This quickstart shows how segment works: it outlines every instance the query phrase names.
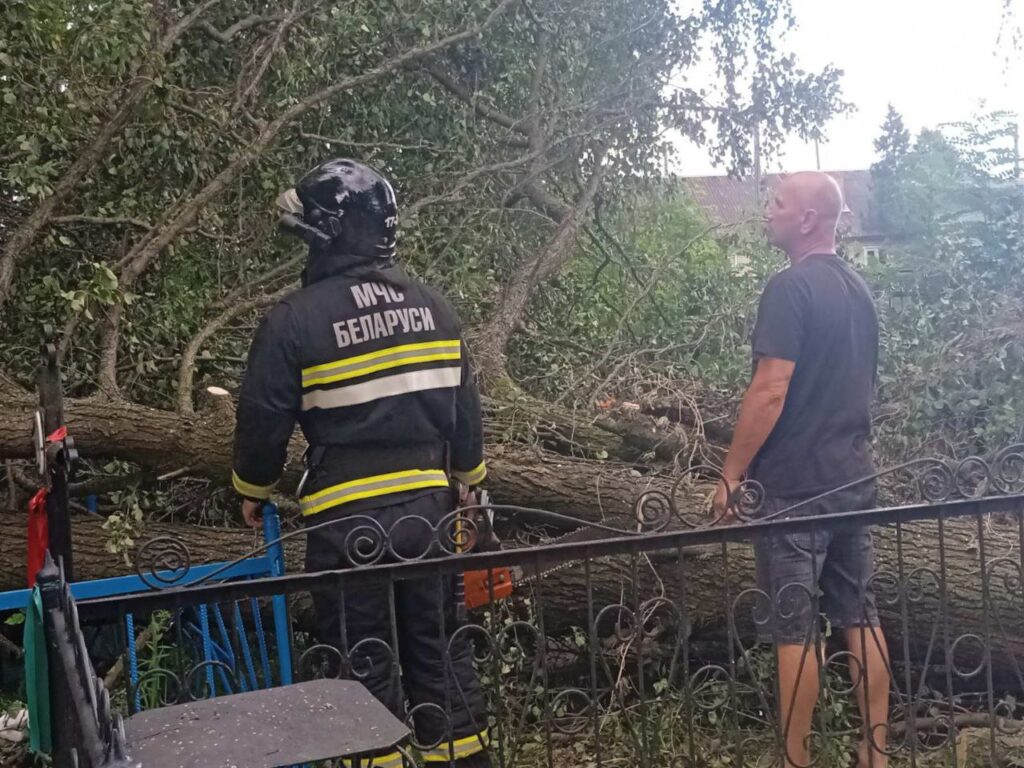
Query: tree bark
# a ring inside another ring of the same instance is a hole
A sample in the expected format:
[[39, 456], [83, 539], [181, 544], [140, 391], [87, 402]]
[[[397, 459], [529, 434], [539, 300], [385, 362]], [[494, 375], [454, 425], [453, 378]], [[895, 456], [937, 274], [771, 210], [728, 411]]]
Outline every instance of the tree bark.
[[[506, 349], [513, 332], [520, 322], [528, 304], [539, 285], [561, 270], [572, 254], [578, 231], [589, 212], [607, 169], [602, 163], [605, 152], [601, 149], [596, 152], [595, 166], [585, 188], [568, 213], [561, 219], [553, 236], [541, 250], [522, 259], [512, 280], [504, 287], [500, 303], [480, 334], [481, 342], [476, 349], [485, 381], [489, 377], [507, 377]], [[531, 143], [531, 150], [538, 153], [542, 150]]]
[[[96, 399], [65, 400], [65, 415], [69, 431], [83, 457], [90, 459], [122, 458], [163, 473], [182, 470], [226, 484], [230, 483], [234, 422], [231, 414], [214, 408], [192, 414], [181, 414], [128, 403]], [[627, 464], [576, 459], [531, 447], [490, 445], [486, 451], [489, 474], [486, 484], [497, 502], [537, 507], [582, 519], [603, 520], [620, 527], [630, 527], [635, 498], [650, 487], [665, 490], [668, 482], [657, 477], [643, 478]], [[10, 396], [10, 386], [6, 398], [0, 394], [0, 459], [32, 457], [31, 420], [35, 405], [28, 397]], [[96, 578], [125, 572], [121, 562], [104, 551], [102, 543], [106, 538], [98, 518], [77, 515], [75, 546], [83, 548], [80, 578]], [[204, 532], [215, 529], [178, 525], [168, 529], [185, 535], [196, 562], [222, 559], [229, 553], [241, 553], [253, 538], [248, 530], [223, 530], [207, 540]], [[25, 542], [25, 519], [22, 514], [2, 517], [6, 537], [0, 564], [0, 588], [15, 588], [23, 582]], [[289, 448], [289, 456], [279, 488], [283, 494], [292, 492], [301, 475], [304, 441], [297, 435]], [[147, 525], [146, 537], [161, 535], [165, 527]], [[301, 544], [294, 561], [301, 564]], [[227, 549], [227, 541], [241, 542]]]
[[[234, 559], [242, 556], [253, 549], [258, 540], [252, 530], [241, 528], [217, 528], [191, 525], [147, 522], [140, 543], [159, 536], [170, 536], [180, 540], [188, 547], [192, 565]], [[93, 515], [73, 516], [73, 545], [76, 579], [89, 580], [135, 573], [131, 552], [126, 558], [107, 549], [108, 534], [102, 528], [104, 518]], [[25, 554], [27, 550], [27, 515], [23, 510], [13, 514], [0, 514], [0, 534], [5, 544], [0, 550], [0, 589], [5, 590], [25, 587], [26, 573]], [[290, 572], [301, 571], [304, 546], [300, 536], [285, 542], [287, 566]]]

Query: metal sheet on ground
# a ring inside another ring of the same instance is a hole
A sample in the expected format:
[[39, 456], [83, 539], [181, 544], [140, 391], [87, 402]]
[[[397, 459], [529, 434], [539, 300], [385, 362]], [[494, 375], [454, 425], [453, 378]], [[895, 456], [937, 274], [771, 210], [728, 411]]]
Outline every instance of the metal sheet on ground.
[[133, 716], [125, 722], [129, 754], [145, 768], [269, 768], [362, 754], [393, 747], [407, 738], [410, 731], [357, 681], [327, 679], [204, 700], [146, 711]]

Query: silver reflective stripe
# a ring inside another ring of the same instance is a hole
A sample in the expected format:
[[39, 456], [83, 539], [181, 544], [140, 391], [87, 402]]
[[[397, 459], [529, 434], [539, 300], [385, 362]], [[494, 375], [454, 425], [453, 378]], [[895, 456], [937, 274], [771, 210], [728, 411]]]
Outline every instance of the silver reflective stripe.
[[304, 394], [302, 400], [302, 410], [310, 410], [314, 408], [335, 408], [360, 404], [396, 395], [439, 388], [458, 387], [461, 382], [462, 368], [457, 366], [414, 371], [387, 376], [372, 380], [329, 390], [315, 390]]
[[360, 371], [368, 373], [378, 369], [395, 366], [389, 364], [404, 360], [415, 359], [415, 362], [430, 362], [430, 358], [437, 359], [436, 356], [453, 354], [461, 356], [461, 343], [457, 340], [441, 346], [432, 346], [425, 348], [421, 345], [414, 345], [415, 348], [402, 350], [370, 358], [361, 355], [355, 362], [342, 361], [330, 367], [320, 366], [312, 373], [304, 373], [302, 383], [304, 387], [320, 380], [354, 371]]

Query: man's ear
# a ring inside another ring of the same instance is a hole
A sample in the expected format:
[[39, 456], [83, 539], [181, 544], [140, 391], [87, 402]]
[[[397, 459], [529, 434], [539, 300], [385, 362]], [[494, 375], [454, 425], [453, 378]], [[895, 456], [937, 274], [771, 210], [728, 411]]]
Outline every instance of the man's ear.
[[804, 211], [801, 219], [800, 232], [805, 235], [813, 231], [816, 227], [818, 222], [819, 216], [818, 212], [814, 209], [808, 209]]

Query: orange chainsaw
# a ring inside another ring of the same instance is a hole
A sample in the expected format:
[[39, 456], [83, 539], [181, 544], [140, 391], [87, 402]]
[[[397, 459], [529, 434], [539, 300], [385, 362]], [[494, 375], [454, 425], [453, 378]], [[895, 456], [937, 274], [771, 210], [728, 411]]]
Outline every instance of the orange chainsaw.
[[[466, 571], [456, 579], [456, 605], [461, 619], [465, 619], [466, 611], [486, 605], [492, 600], [497, 601], [510, 597], [515, 589], [558, 570], [572, 566], [576, 561], [559, 559], [553, 562], [540, 563], [525, 567], [516, 566]], [[478, 509], [475, 515], [474, 535], [459, 550], [469, 552], [486, 552], [500, 549], [501, 543], [494, 531], [494, 511], [491, 500], [486, 491], [480, 490], [478, 494]], [[616, 531], [612, 529], [582, 525], [548, 539], [549, 543], [578, 543], [601, 539]], [[543, 525], [547, 524], [557, 528], [565, 525], [566, 519], [562, 516], [537, 510], [519, 510], [518, 519]]]
[[[465, 608], [471, 610], [491, 602], [507, 598], [512, 594], [513, 584], [510, 569], [505, 566], [496, 568], [465, 571], [462, 578]], [[490, 497], [486, 490], [479, 490], [478, 495], [478, 503], [481, 508], [477, 512], [477, 520], [475, 540], [466, 548], [469, 552], [493, 551], [500, 548], [500, 542], [494, 531], [494, 511], [490, 506]]]

